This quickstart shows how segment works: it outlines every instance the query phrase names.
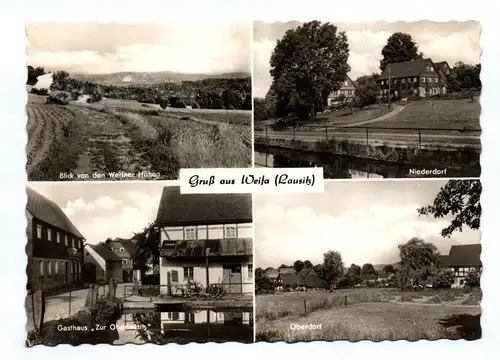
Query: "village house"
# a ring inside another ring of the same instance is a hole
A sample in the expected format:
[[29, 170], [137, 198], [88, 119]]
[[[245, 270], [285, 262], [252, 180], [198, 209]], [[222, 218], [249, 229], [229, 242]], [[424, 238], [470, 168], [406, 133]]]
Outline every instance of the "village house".
[[205, 287], [210, 284], [223, 284], [227, 293], [240, 294], [253, 292], [254, 287], [252, 241], [252, 198], [250, 194], [180, 194], [180, 187], [164, 187], [157, 215], [157, 224], [160, 235], [160, 292], [167, 295], [174, 284], [184, 285], [193, 280]]
[[328, 100], [328, 104], [329, 106], [334, 105], [338, 102], [340, 97], [342, 96], [348, 101], [352, 100], [354, 97], [356, 88], [356, 84], [351, 80], [349, 76], [348, 76], [342, 84], [339, 90], [335, 91], [334, 91], [329, 95]]
[[451, 71], [446, 62], [442, 62], [437, 65], [428, 58], [427, 59], [417, 60], [388, 64], [377, 81], [381, 89], [380, 96], [388, 96], [390, 87], [391, 96], [398, 95], [402, 97], [411, 96], [427, 97], [437, 95], [442, 95], [446, 93], [447, 89], [446, 73]]
[[271, 267], [267, 267], [264, 272], [264, 276], [266, 277], [273, 282], [276, 282], [278, 278], [279, 274], [279, 271], [276, 269]]
[[279, 271], [279, 275], [276, 282], [278, 290], [285, 289], [301, 289], [303, 290], [311, 288], [324, 288], [326, 284], [316, 273], [312, 268], [305, 268], [300, 271], [302, 272], [296, 272], [294, 268], [280, 268]]
[[130, 239], [125, 239], [117, 238], [115, 239], [110, 239], [106, 240], [106, 245], [112, 250], [114, 254], [120, 258], [122, 262], [123, 278], [123, 282], [131, 282], [134, 268], [133, 263], [133, 258], [136, 250], [136, 246], [134, 241]]
[[470, 244], [468, 245], [453, 245], [450, 250], [449, 255], [440, 256], [441, 266], [451, 269], [454, 274], [454, 282], [452, 286], [454, 288], [461, 288], [465, 286], [465, 279], [470, 271], [482, 269], [482, 263], [480, 258], [481, 252], [481, 244]]
[[48, 290], [83, 284], [82, 277], [83, 251], [84, 237], [69, 219], [58, 205], [32, 189], [28, 187], [26, 212], [27, 222], [27, 245], [26, 249], [28, 260], [27, 274], [28, 278], [27, 290]]
[[84, 250], [85, 282], [92, 283], [107, 282], [112, 278], [118, 282], [123, 282], [123, 278], [122, 259], [111, 250], [106, 243], [101, 243], [96, 245], [86, 244]]

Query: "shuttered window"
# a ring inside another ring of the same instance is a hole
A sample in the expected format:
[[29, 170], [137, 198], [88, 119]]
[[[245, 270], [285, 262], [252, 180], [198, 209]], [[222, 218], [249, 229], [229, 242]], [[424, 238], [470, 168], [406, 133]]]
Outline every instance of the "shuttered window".
[[171, 282], [175, 283], [178, 282], [179, 282], [179, 278], [178, 271], [174, 270], [172, 270], [171, 273]]

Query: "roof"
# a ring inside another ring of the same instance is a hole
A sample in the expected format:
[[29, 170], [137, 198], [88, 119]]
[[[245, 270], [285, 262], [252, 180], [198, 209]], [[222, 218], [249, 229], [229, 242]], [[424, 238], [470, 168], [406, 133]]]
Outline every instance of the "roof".
[[277, 278], [279, 275], [279, 271], [276, 269], [270, 267], [266, 269], [265, 269], [264, 273], [266, 277], [273, 278]]
[[480, 259], [481, 253], [481, 244], [470, 244], [468, 245], [453, 245], [450, 250], [449, 255], [445, 256], [440, 256], [440, 260], [444, 263], [443, 264], [449, 267], [474, 266], [483, 266]]
[[113, 252], [105, 243], [100, 243], [95, 245], [87, 244], [85, 245], [90, 247], [99, 255], [106, 261], [117, 261], [121, 262], [122, 261], [120, 257], [119, 257], [115, 254]]
[[449, 67], [450, 68], [451, 68], [447, 62], [448, 61], [443, 61], [439, 62], [436, 62], [434, 63], [436, 67], [441, 68], [441, 69], [445, 66]]
[[78, 230], [58, 205], [44, 196], [32, 189], [28, 187], [26, 188], [27, 194], [27, 202], [26, 209], [35, 217], [53, 226], [63, 230], [79, 238], [85, 238]]
[[298, 274], [295, 272], [287, 272], [285, 273], [280, 273], [279, 278], [283, 286], [304, 286], [304, 281], [302, 277]]
[[183, 240], [171, 242], [165, 240], [160, 251], [160, 256], [169, 257], [205, 257], [206, 252], [208, 249], [208, 256], [251, 256], [253, 252], [252, 242], [252, 238], [239, 238], [235, 239], [200, 240]]
[[387, 64], [387, 65], [382, 74], [378, 79], [381, 80], [389, 79], [389, 73], [391, 78], [414, 77], [420, 75], [426, 71], [426, 67], [429, 63], [433, 63], [430, 58], [425, 59], [409, 61], [394, 63]]
[[279, 274], [291, 273], [295, 273], [297, 272], [293, 269], [295, 268], [280, 268], [279, 270], [278, 268]]
[[[343, 83], [342, 81], [342, 87], [341, 85], [340, 89], [355, 88], [356, 88], [356, 83], [353, 81], [351, 79], [347, 74], [346, 76], [346, 78]], [[346, 87], [345, 82], [346, 80], [348, 83], [348, 85]]]
[[130, 239], [115, 238], [115, 239], [110, 240], [113, 242], [119, 242], [127, 252], [131, 255], [132, 255], [135, 253], [136, 249], [136, 244]]
[[283, 286], [295, 286], [318, 287], [324, 287], [325, 283], [316, 273], [312, 268], [302, 269], [300, 273], [298, 273], [292, 268], [281, 269], [286, 271], [281, 272], [280, 270], [279, 278]]
[[195, 224], [209, 224], [252, 222], [252, 194], [181, 194], [179, 186], [166, 186], [163, 190], [157, 215], [157, 221], [158, 225], [162, 225], [177, 226]]

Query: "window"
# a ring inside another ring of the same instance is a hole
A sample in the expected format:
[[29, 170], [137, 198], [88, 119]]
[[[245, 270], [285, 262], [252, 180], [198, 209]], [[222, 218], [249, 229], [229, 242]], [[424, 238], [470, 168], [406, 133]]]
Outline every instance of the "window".
[[39, 260], [39, 273], [42, 277], [44, 274], [44, 265], [42, 260]]
[[438, 78], [434, 78], [434, 82], [437, 83], [438, 82]]
[[127, 259], [123, 259], [122, 262], [122, 264], [126, 265], [127, 263]]
[[179, 319], [179, 312], [169, 312], [168, 314], [168, 318], [169, 320], [178, 321]]
[[235, 238], [237, 237], [236, 230], [236, 225], [226, 225], [224, 230], [225, 232], [224, 237], [227, 238]]
[[40, 225], [36, 225], [37, 237], [38, 239], [42, 239], [42, 226]]
[[429, 67], [426, 67], [426, 71], [429, 72], [430, 71]]
[[184, 323], [193, 323], [194, 325], [195, 321], [195, 317], [193, 312], [189, 312], [191, 313], [185, 313], [185, 319]]
[[422, 77], [422, 82], [425, 83], [426, 82], [426, 78], [424, 77]]
[[348, 82], [346, 80], [344, 83], [345, 86], [348, 86]]
[[184, 276], [184, 280], [186, 281], [193, 280], [194, 278], [194, 271], [193, 267], [185, 267], [183, 268]]
[[56, 232], [56, 242], [59, 243], [60, 243], [60, 233], [58, 232]]
[[119, 249], [120, 253], [123, 253], [124, 252], [124, 248], [122, 247]]
[[59, 266], [57, 265], [59, 265], [58, 261], [55, 261], [54, 264], [54, 273], [57, 274], [58, 274], [59, 270]]
[[430, 83], [432, 82], [432, 78], [430, 76], [428, 79], [429, 84]]
[[73, 238], [71, 238], [71, 247], [74, 248], [75, 248], [75, 239]]
[[76, 244], [76, 248], [78, 248], [79, 250], [80, 246], [80, 240], [78, 239], [75, 240]]
[[51, 275], [52, 266], [51, 261], [47, 261], [47, 275]]
[[404, 79], [402, 79], [402, 83], [405, 83], [407, 81]]
[[48, 241], [52, 241], [52, 231], [51, 229], [47, 229], [47, 237]]
[[417, 77], [415, 77], [414, 80], [414, 82], [417, 82]]
[[433, 72], [434, 70], [434, 68], [432, 67], [430, 67], [430, 72]]
[[195, 240], [196, 238], [196, 227], [186, 227], [184, 228], [185, 236], [185, 240]]
[[249, 279], [253, 278], [253, 264], [248, 264], [248, 277]]
[[173, 269], [170, 273], [171, 281], [173, 283], [178, 283], [179, 281], [178, 271], [174, 270]]
[[383, 79], [381, 82], [381, 85], [384, 85], [385, 83], [385, 81]]
[[68, 246], [68, 235], [65, 235], [65, 245]]

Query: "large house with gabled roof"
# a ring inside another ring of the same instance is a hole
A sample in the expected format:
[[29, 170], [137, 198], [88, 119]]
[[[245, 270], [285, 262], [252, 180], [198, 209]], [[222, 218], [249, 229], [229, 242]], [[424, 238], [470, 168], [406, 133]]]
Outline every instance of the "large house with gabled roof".
[[398, 95], [402, 97], [411, 96], [427, 97], [446, 94], [447, 84], [446, 73], [452, 71], [445, 61], [436, 64], [429, 58], [425, 59], [408, 61], [388, 64], [377, 81], [381, 89], [380, 96], [387, 96], [391, 91], [391, 96]]
[[351, 80], [350, 76], [346, 76], [346, 78], [342, 83], [341, 87], [336, 91], [334, 91], [329, 95], [328, 100], [328, 105], [330, 106], [335, 104], [342, 95], [347, 101], [349, 101], [354, 98], [355, 94], [356, 86], [355, 82]]
[[84, 237], [57, 204], [31, 188], [27, 187], [27, 203], [25, 212], [27, 220], [27, 244], [26, 249], [28, 261], [27, 270], [28, 282], [27, 286], [28, 290], [50, 290], [83, 284], [82, 274]]
[[238, 294], [253, 293], [254, 287], [252, 238], [253, 234], [252, 205], [252, 194], [181, 194], [179, 186], [168, 186], [163, 189], [156, 220], [160, 236], [160, 292], [167, 295], [176, 284], [182, 286], [193, 280], [205, 287], [210, 284], [223, 284], [227, 293]]
[[452, 270], [454, 274], [454, 282], [452, 287], [457, 288], [465, 287], [465, 279], [470, 271], [481, 271], [482, 267], [482, 263], [480, 258], [481, 254], [481, 244], [468, 244], [466, 245], [453, 245], [450, 250], [448, 255], [444, 255], [440, 256], [441, 266]]

